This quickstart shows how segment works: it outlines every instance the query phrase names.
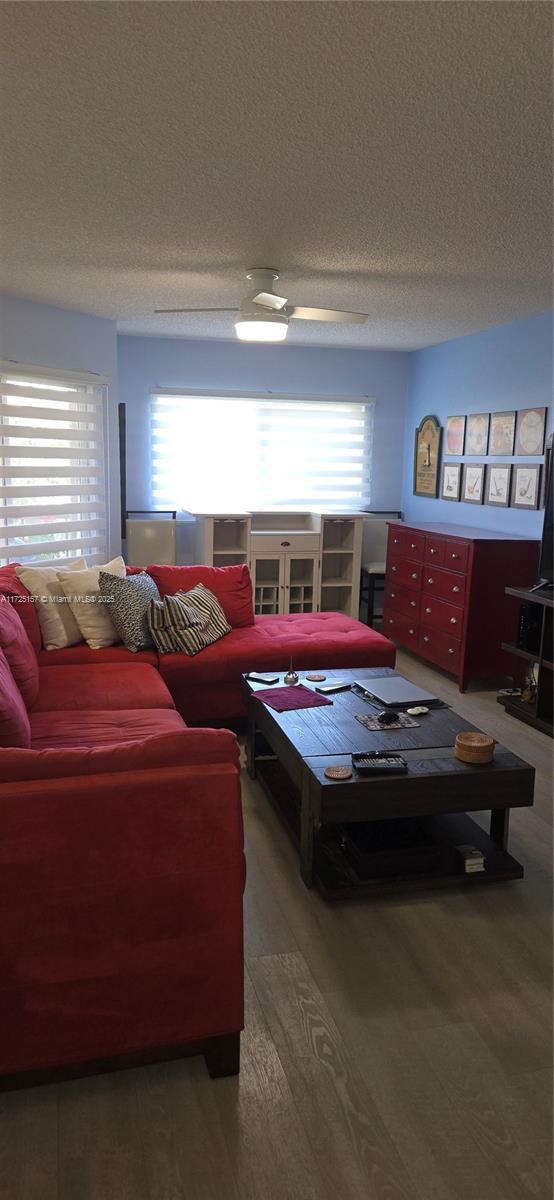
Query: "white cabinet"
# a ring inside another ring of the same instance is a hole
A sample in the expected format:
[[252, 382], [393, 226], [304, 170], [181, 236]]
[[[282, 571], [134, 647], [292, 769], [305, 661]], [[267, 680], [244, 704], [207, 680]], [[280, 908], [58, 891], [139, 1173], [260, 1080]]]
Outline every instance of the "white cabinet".
[[218, 566], [246, 563], [250, 567], [254, 591], [254, 606], [256, 615], [338, 611], [353, 617], [358, 617], [363, 514], [270, 511], [272, 512], [191, 514], [195, 530], [191, 561]]
[[315, 554], [307, 555], [282, 550], [274, 554], [255, 554], [251, 561], [251, 570], [254, 592], [254, 607], [256, 615], [299, 613], [308, 613], [317, 610], [319, 557]]

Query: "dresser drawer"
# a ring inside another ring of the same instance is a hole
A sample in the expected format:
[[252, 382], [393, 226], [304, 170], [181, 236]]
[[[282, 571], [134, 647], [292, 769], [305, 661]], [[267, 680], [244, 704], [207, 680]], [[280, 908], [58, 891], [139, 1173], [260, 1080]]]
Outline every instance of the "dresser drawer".
[[432, 567], [425, 565], [423, 572], [423, 593], [431, 593], [440, 599], [447, 600], [456, 605], [463, 606], [465, 598], [466, 582], [465, 578], [449, 570]]
[[427, 536], [425, 540], [425, 549], [424, 558], [426, 563], [432, 563], [436, 566], [444, 566], [446, 545], [444, 538]]
[[388, 546], [389, 553], [399, 554], [413, 560], [422, 562], [424, 557], [425, 541], [425, 536], [417, 531], [403, 528], [392, 527], [389, 529]]
[[393, 586], [386, 587], [384, 602], [385, 610], [390, 609], [410, 616], [413, 620], [417, 621], [419, 615], [420, 601], [420, 595], [416, 594], [411, 590]]
[[417, 650], [419, 625], [415, 618], [412, 620], [407, 614], [386, 608], [383, 621], [383, 631], [394, 643], [398, 642], [407, 647], [412, 646]]
[[438, 665], [451, 672], [457, 673], [459, 668], [461, 648], [461, 642], [445, 633], [435, 630], [431, 630], [422, 626], [418, 637], [418, 652]]
[[463, 572], [467, 570], [470, 546], [470, 543], [466, 543], [447, 539], [445, 545], [444, 566], [456, 571]]
[[461, 637], [463, 618], [463, 609], [455, 607], [451, 604], [426, 593], [422, 595], [420, 614], [421, 624], [427, 626], [432, 630], [438, 630], [448, 633], [457, 638]]
[[386, 581], [387, 587], [398, 585], [419, 591], [421, 589], [422, 573], [423, 565], [403, 558], [393, 556], [388, 557], [386, 569]]

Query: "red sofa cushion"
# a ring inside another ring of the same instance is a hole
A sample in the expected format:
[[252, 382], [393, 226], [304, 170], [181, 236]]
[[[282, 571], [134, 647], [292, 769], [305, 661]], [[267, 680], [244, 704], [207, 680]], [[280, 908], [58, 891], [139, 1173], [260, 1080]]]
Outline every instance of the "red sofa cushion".
[[180, 728], [166, 732], [155, 733], [144, 740], [126, 741], [89, 748], [83, 746], [40, 749], [3, 749], [0, 758], [0, 771], [2, 783], [50, 779], [183, 766], [204, 766], [226, 763], [239, 768], [239, 745], [234, 734], [224, 729], [187, 729], [179, 717]]
[[245, 563], [228, 567], [151, 565], [146, 568], [156, 584], [162, 598], [166, 595], [175, 593], [179, 590], [188, 591], [198, 583], [203, 583], [218, 599], [232, 628], [240, 628], [253, 625], [254, 619], [252, 586], [250, 573]]
[[0, 649], [0, 746], [17, 747], [29, 747], [31, 739], [29, 717], [21, 694], [17, 686], [4, 653]]
[[38, 662], [41, 667], [77, 665], [87, 665], [95, 666], [106, 663], [145, 664], [158, 668], [158, 656], [156, 650], [147, 650], [136, 652], [129, 651], [124, 645], [119, 644], [95, 650], [90, 647], [83, 641], [73, 646], [50, 651], [41, 650], [38, 655]]
[[39, 683], [39, 674], [37, 658], [23, 625], [14, 608], [5, 596], [0, 595], [0, 647], [3, 651], [15, 681], [27, 708], [32, 707], [38, 697]]
[[29, 592], [18, 578], [15, 569], [21, 564], [13, 563], [0, 568], [0, 591], [13, 605], [19, 617], [33, 648], [37, 654], [42, 647], [42, 640], [40, 628], [34, 602]]
[[142, 741], [156, 735], [183, 731], [183, 721], [174, 709], [152, 708], [118, 709], [113, 711], [81, 710], [77, 721], [71, 711], [31, 712], [30, 720], [31, 749], [42, 750], [59, 748], [94, 749], [109, 746], [117, 747], [129, 742]]
[[108, 663], [104, 665], [44, 667], [40, 669], [40, 682], [38, 698], [32, 712], [69, 710], [73, 712], [92, 709], [99, 710], [173, 708], [174, 704], [171, 696], [158, 671], [153, 666]]
[[239, 675], [249, 670], [284, 671], [292, 658], [296, 669], [301, 670], [349, 667], [395, 667], [395, 646], [385, 637], [355, 620], [338, 613], [322, 613], [256, 617], [254, 626], [232, 631], [221, 642], [207, 648], [193, 659], [179, 653], [160, 656], [160, 673], [167, 684], [179, 711], [188, 724], [208, 724], [215, 720], [227, 721], [245, 716], [245, 706]]

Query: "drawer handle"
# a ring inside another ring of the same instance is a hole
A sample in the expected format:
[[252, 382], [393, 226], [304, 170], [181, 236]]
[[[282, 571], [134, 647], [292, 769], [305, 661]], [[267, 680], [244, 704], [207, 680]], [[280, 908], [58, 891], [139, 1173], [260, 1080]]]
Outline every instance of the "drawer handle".
[[427, 581], [429, 585], [434, 583], [434, 579], [431, 577], [429, 577]]
[[423, 639], [424, 642], [427, 643], [429, 642], [430, 638], [428, 636], [424, 636]]
[[416, 607], [416, 603], [413, 599], [411, 602], [410, 600], [410, 606], [415, 608]]
[[437, 553], [437, 549], [432, 547], [430, 551], [431, 555], [435, 555]]
[[412, 635], [414, 635], [415, 632], [414, 629], [410, 628], [409, 630], [409, 634]]
[[393, 544], [395, 545], [399, 544], [399, 540], [398, 538], [394, 538], [393, 540]]
[[425, 612], [427, 614], [431, 614], [431, 610], [432, 611], [430, 607], [426, 607]]
[[393, 592], [390, 593], [391, 598], [395, 598], [396, 596], [397, 595]]
[[450, 655], [454, 655], [455, 653], [455, 649], [453, 648], [449, 648], [448, 650], [448, 654]]
[[450, 623], [454, 625], [458, 624], [457, 623], [457, 619], [455, 617], [451, 617], [450, 619]]
[[451, 557], [454, 561], [455, 560], [459, 559], [460, 555], [452, 552]]
[[285, 540], [286, 541], [283, 541], [279, 544], [283, 547], [289, 547], [291, 543], [290, 542]]
[[417, 544], [415, 543], [411, 543], [411, 547], [412, 549], [416, 549], [417, 548]]
[[397, 569], [397, 567], [393, 565], [391, 569], [393, 573], [396, 573]]
[[417, 579], [417, 572], [412, 572], [411, 574], [411, 578], [415, 580]]
[[459, 586], [455, 585], [454, 587], [453, 585], [452, 592], [455, 593], [459, 593], [460, 589]]
[[389, 619], [389, 622], [388, 620], [389, 625], [393, 625], [394, 623], [393, 619]]

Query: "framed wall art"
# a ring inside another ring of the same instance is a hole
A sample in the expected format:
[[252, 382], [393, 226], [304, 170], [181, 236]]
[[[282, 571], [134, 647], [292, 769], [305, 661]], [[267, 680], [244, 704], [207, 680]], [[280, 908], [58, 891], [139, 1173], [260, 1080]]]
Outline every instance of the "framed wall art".
[[462, 502], [482, 505], [484, 497], [485, 473], [485, 464], [473, 464], [465, 463], [463, 470], [461, 496]]
[[464, 451], [466, 420], [466, 416], [449, 416], [446, 420], [444, 444], [444, 454], [450, 456], [450, 455], [459, 456], [463, 455]]
[[475, 455], [480, 456], [486, 455], [488, 446], [490, 413], [468, 414], [466, 428], [466, 435], [465, 454], [469, 456]]
[[533, 510], [539, 508], [541, 493], [540, 485], [541, 473], [541, 464], [515, 464], [513, 469], [511, 497], [511, 507], [524, 509], [524, 508]]
[[414, 485], [413, 489], [415, 495], [436, 498], [438, 486], [438, 471], [442, 430], [436, 417], [428, 414], [422, 420], [416, 430], [414, 458]]
[[510, 500], [511, 465], [497, 464], [489, 464], [486, 473], [485, 503], [489, 505], [508, 507]]
[[546, 408], [532, 408], [520, 410], [517, 415], [516, 438], [516, 445], [515, 452], [516, 456], [539, 455], [543, 453], [544, 447]]
[[516, 417], [516, 411], [492, 412], [490, 426], [489, 453], [492, 456], [512, 455], [514, 450], [514, 444]]
[[443, 463], [441, 489], [440, 497], [444, 500], [455, 501], [459, 501], [461, 480], [462, 463]]

